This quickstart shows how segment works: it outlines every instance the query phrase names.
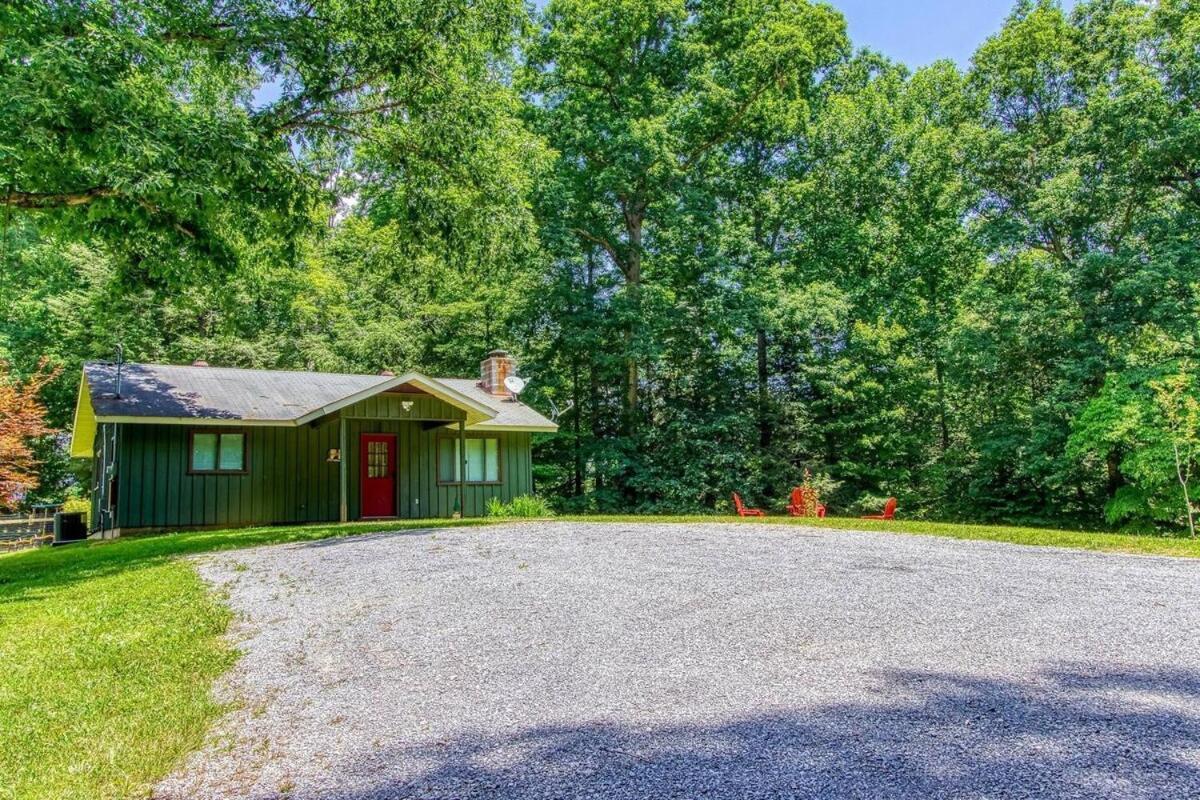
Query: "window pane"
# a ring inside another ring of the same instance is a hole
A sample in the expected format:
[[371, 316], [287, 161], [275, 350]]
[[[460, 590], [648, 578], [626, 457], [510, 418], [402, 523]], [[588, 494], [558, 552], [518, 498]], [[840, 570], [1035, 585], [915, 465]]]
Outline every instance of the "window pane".
[[389, 441], [372, 441], [367, 443], [367, 458], [368, 478], [385, 478], [390, 477], [389, 466]]
[[444, 482], [456, 482], [458, 478], [458, 440], [446, 437], [439, 439], [439, 481]]
[[499, 480], [498, 451], [498, 439], [489, 438], [485, 440], [485, 480], [489, 482], [495, 482]]
[[478, 482], [483, 480], [484, 472], [484, 440], [478, 439], [467, 439], [466, 443], [467, 465], [467, 481], [472, 482]]
[[229, 471], [241, 471], [244, 467], [244, 434], [239, 433], [233, 434], [220, 434], [219, 463], [219, 469]]
[[192, 440], [191, 469], [195, 471], [210, 471], [216, 469], [217, 435], [210, 433], [195, 433]]

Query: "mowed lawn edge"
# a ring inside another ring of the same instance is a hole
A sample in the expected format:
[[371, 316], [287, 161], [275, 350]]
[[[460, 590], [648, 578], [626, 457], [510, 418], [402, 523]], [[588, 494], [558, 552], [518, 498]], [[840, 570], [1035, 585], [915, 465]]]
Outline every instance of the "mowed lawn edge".
[[602, 515], [568, 515], [554, 518], [561, 521], [596, 522], [628, 522], [651, 521], [665, 523], [700, 523], [731, 522], [750, 525], [795, 525], [834, 530], [926, 536], [998, 542], [1041, 547], [1053, 547], [1112, 553], [1191, 558], [1200, 558], [1200, 538], [1191, 538], [1184, 535], [1152, 535], [999, 525], [945, 523], [897, 519], [888, 521], [866, 520], [853, 517], [797, 518], [784, 516], [746, 517], [708, 515], [674, 516]]
[[[236, 661], [237, 653], [224, 636], [231, 616], [220, 596], [204, 583], [184, 556], [271, 544], [296, 543], [375, 532], [457, 527], [509, 521], [497, 520], [421, 520], [194, 532], [146, 536], [0, 555], [0, 743], [1, 800], [142, 797], [188, 753], [200, 746], [211, 723], [225, 710], [212, 699], [212, 683]], [[565, 522], [723, 523], [804, 525], [827, 529], [923, 535], [1158, 556], [1200, 557], [1200, 541], [1194, 539], [1015, 527], [903, 521], [880, 522], [850, 518], [792, 519], [783, 516], [748, 520], [725, 516], [595, 516], [558, 517]]]
[[215, 680], [235, 663], [238, 654], [224, 635], [231, 616], [222, 598], [201, 580], [193, 564], [183, 556], [262, 545], [302, 542], [363, 533], [471, 525], [482, 521], [423, 521], [249, 529], [131, 537], [110, 541], [24, 551], [0, 556], [0, 744], [0, 800], [141, 798], [187, 754], [200, 746], [211, 723], [227, 710], [212, 699]]

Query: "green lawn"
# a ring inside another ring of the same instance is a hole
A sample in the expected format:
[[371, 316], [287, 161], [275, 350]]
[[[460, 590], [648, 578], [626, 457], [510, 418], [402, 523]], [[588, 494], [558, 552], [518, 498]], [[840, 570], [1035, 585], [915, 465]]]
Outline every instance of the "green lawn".
[[424, 522], [185, 533], [31, 550], [0, 557], [0, 799], [144, 798], [150, 786], [202, 740], [207, 727], [222, 710], [209, 697], [213, 682], [237, 657], [222, 636], [230, 615], [204, 585], [191, 565], [177, 556], [263, 544], [304, 541], [375, 530], [430, 527]]
[[[265, 544], [295, 542], [374, 531], [480, 524], [480, 520], [426, 521], [252, 529], [140, 537], [54, 549], [47, 548], [0, 556], [0, 777], [0, 798], [143, 798], [149, 787], [201, 741], [208, 726], [222, 711], [210, 698], [211, 683], [237, 658], [222, 636], [230, 615], [201, 582], [191, 564], [178, 556]], [[1200, 557], [1199, 540], [1026, 528], [898, 521], [884, 523], [853, 519], [799, 520], [772, 518], [591, 516], [560, 519], [594, 522], [719, 522], [807, 524], [834, 529], [855, 529], [1142, 554]]]

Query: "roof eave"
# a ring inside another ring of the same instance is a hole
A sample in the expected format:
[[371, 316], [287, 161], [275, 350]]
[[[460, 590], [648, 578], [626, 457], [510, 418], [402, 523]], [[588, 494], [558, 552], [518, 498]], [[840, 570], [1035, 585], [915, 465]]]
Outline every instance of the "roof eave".
[[467, 426], [466, 431], [523, 432], [536, 432], [553, 433], [558, 431], [559, 426], [553, 423], [539, 424], [522, 424], [508, 425], [501, 423], [494, 423], [485, 422]]
[[97, 423], [116, 423], [170, 425], [242, 427], [298, 427], [301, 423], [294, 419], [270, 419], [203, 417], [175, 417], [124, 415], [96, 416]]

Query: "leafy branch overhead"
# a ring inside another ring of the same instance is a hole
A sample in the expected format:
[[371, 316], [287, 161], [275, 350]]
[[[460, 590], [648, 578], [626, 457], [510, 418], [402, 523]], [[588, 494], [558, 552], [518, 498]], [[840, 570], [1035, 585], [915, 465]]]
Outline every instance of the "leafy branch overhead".
[[495, 56], [510, 46], [523, 14], [517, 2], [317, 2], [298, 4], [242, 0], [198, 4], [179, 0], [93, 1], [79, 3], [17, 2], [0, 11], [0, 167], [0, 203], [21, 212], [36, 212], [38, 224], [76, 236], [94, 236], [129, 256], [135, 275], [179, 280], [212, 266], [227, 268], [237, 259], [242, 242], [275, 236], [285, 240], [304, 231], [328, 171], [328, 163], [383, 125], [441, 116], [464, 94], [480, 94]]

